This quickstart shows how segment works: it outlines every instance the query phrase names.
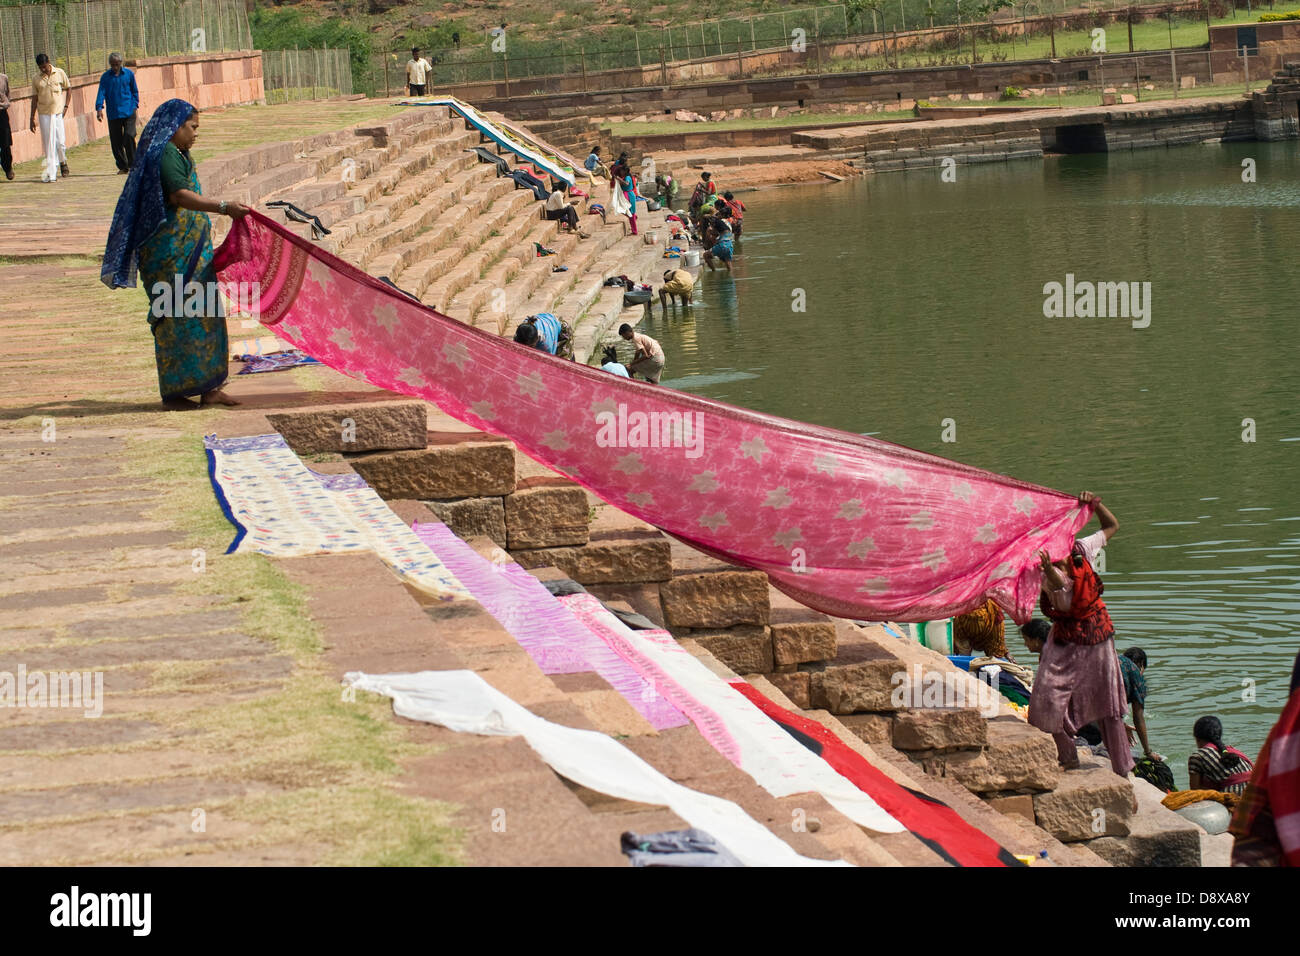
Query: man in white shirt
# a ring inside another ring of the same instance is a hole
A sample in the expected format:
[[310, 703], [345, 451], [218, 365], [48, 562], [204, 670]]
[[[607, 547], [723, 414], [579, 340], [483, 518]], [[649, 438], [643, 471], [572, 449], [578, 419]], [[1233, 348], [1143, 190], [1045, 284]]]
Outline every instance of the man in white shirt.
[[575, 206], [567, 202], [567, 198], [564, 191], [557, 189], [552, 191], [545, 204], [545, 219], [550, 220], [556, 220], [564, 222], [571, 229], [576, 230], [578, 226], [578, 215]]
[[406, 66], [409, 91], [410, 96], [422, 96], [426, 94], [427, 77], [432, 68], [432, 64], [426, 59], [421, 56], [420, 48], [412, 48], [411, 57]]

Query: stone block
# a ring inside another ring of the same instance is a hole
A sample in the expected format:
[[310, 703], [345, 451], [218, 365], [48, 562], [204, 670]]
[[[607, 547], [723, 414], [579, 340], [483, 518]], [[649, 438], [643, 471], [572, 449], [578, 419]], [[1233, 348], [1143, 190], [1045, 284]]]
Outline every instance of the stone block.
[[896, 712], [894, 717], [892, 743], [895, 748], [902, 751], [938, 750], [957, 748], [964, 749], [980, 749], [987, 743], [986, 722], [977, 709], [969, 708], [914, 708]]
[[[1094, 840], [1100, 836], [1128, 837], [1132, 815], [1132, 787], [1129, 780], [1113, 773], [1108, 764], [1088, 761], [1078, 769], [1060, 774], [1060, 780], [1051, 791], [1033, 795], [1037, 825], [1064, 843]], [[1199, 841], [1196, 845], [1199, 857]]]
[[[1199, 826], [1164, 807], [1160, 802], [1164, 795], [1145, 780], [1133, 778], [1129, 781], [1138, 800], [1138, 811], [1128, 822], [1127, 836], [1106, 835], [1088, 841], [1088, 848], [1115, 866], [1198, 867], [1203, 864], [1202, 851], [1204, 833]], [[1113, 781], [1121, 780], [1111, 773]]]
[[504, 498], [504, 509], [508, 546], [511, 550], [587, 544], [589, 537], [589, 508], [585, 491], [579, 485], [544, 485], [519, 489]]
[[775, 589], [770, 592], [770, 622], [775, 662], [779, 665], [795, 664], [832, 659], [836, 656], [838, 649], [834, 622], [825, 615], [802, 606]]
[[469, 498], [442, 501], [428, 501], [424, 503], [439, 519], [461, 538], [468, 538], [475, 535], [481, 535], [489, 538], [498, 546], [504, 549], [507, 545], [507, 532], [503, 499], [499, 497]]
[[404, 498], [421, 500], [501, 496], [514, 492], [516, 480], [514, 450], [509, 443], [464, 442], [455, 444], [440, 444], [416, 451], [403, 451], [360, 456], [348, 459], [353, 468], [383, 498]]
[[1061, 776], [1054, 743], [1050, 737], [1015, 717], [1003, 717], [986, 722], [987, 745], [983, 751], [965, 750], [947, 752], [925, 751], [908, 753], [929, 773], [940, 776], [951, 777], [973, 792], [982, 793], [1012, 790], [1050, 790], [1057, 786]]
[[767, 678], [800, 709], [807, 709], [811, 708], [810, 693], [810, 682], [809, 675], [805, 672], [790, 673], [773, 672]]
[[770, 631], [766, 626], [754, 625], [744, 625], [725, 629], [717, 630], [699, 629], [674, 631], [674, 636], [689, 637], [738, 674], [760, 673], [769, 674], [773, 669], [772, 647]]
[[904, 672], [904, 665], [894, 658], [882, 657], [843, 665], [828, 666], [823, 670], [811, 672], [810, 692], [813, 706], [826, 709], [835, 714], [849, 714], [867, 711], [887, 712], [897, 709], [892, 699], [894, 690], [899, 682], [894, 676]]
[[866, 713], [845, 715], [838, 718], [842, 724], [864, 742], [870, 744], [878, 743], [883, 744], [891, 744], [893, 717], [889, 714]]
[[581, 584], [612, 584], [667, 581], [672, 573], [669, 543], [661, 536], [646, 536], [637, 538], [593, 538], [588, 544], [580, 546], [517, 550], [511, 554], [522, 567], [531, 568], [553, 565]]
[[354, 453], [422, 449], [427, 445], [427, 407], [419, 401], [387, 404], [360, 404], [344, 408], [318, 409], [268, 414], [267, 420], [283, 437], [296, 454], [329, 453]]
[[739, 624], [768, 625], [770, 618], [767, 575], [759, 571], [719, 570], [675, 575], [661, 587], [660, 592], [665, 619], [670, 628], [723, 628]]
[[1004, 815], [1020, 817], [1030, 824], [1035, 824], [1036, 820], [1034, 810], [1032, 795], [1024, 794], [996, 797], [983, 797], [984, 801], [991, 807]]

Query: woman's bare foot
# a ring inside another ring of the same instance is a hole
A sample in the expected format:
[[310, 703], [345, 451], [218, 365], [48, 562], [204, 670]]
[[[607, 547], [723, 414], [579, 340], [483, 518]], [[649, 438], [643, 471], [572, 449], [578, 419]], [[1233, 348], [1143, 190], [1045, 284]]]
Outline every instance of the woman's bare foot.
[[1066, 771], [1079, 769], [1080, 765], [1079, 759], [1075, 758], [1071, 763], [1060, 762], [1061, 769]]
[[204, 406], [214, 405], [233, 406], [237, 406], [242, 403], [230, 397], [222, 389], [215, 389], [201, 396], [200, 404]]
[[164, 409], [171, 411], [180, 411], [193, 410], [199, 407], [196, 403], [184, 398], [167, 399], [162, 402]]

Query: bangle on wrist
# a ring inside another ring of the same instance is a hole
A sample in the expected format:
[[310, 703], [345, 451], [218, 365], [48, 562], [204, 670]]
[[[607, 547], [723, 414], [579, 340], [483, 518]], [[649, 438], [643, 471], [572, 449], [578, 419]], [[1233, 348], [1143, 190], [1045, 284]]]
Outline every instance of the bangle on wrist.
[[227, 213], [227, 203], [224, 199], [219, 202], [219, 214], [224, 215]]

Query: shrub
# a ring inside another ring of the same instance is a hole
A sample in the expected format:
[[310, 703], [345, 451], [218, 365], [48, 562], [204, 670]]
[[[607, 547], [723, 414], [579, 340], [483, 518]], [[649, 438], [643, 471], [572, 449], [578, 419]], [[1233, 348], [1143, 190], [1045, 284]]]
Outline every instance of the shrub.
[[1300, 9], [1283, 13], [1267, 13], [1260, 16], [1259, 22], [1270, 22], [1290, 20], [1300, 20]]
[[1002, 100], [1010, 100], [1022, 98], [1023, 94], [1021, 89], [1013, 86], [1006, 86], [998, 97]]

